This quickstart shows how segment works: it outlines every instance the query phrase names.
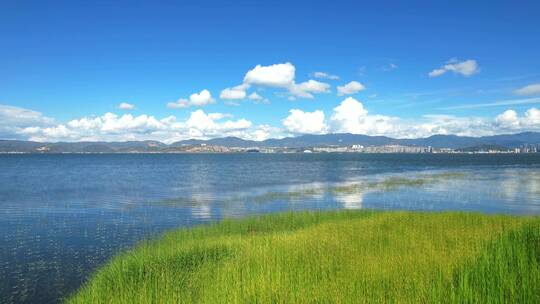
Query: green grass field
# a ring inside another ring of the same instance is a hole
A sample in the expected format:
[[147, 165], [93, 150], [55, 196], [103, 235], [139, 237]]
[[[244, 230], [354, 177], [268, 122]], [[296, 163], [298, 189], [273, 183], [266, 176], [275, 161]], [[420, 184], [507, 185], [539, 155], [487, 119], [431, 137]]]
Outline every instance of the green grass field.
[[226, 220], [216, 224], [173, 231], [156, 240], [143, 242], [135, 248], [119, 255], [95, 274], [88, 283], [69, 299], [67, 303], [349, 303], [372, 302], [425, 303], [435, 302], [486, 303], [509, 302], [540, 303], [540, 218], [455, 213], [350, 211], [285, 213], [238, 220]]

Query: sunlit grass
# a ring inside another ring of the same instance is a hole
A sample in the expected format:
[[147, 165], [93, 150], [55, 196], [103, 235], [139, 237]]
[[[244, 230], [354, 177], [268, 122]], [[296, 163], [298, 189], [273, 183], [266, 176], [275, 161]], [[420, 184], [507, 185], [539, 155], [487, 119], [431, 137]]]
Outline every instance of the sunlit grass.
[[170, 232], [157, 240], [144, 242], [134, 249], [120, 255], [103, 268], [68, 302], [74, 303], [336, 303], [381, 302], [505, 302], [516, 300], [523, 302], [540, 302], [540, 222], [538, 218], [455, 213], [349, 211], [287, 213], [237, 220], [226, 220], [217, 224]]

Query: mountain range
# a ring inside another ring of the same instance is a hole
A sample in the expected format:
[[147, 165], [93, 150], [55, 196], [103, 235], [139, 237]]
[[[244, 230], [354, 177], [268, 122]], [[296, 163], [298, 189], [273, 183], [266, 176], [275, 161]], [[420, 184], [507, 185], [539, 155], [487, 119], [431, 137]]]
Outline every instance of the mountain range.
[[175, 142], [168, 145], [158, 141], [96, 142], [61, 142], [49, 143], [14, 140], [0, 140], [0, 152], [43, 153], [106, 153], [139, 152], [171, 152], [189, 146], [195, 146], [203, 144], [215, 146], [246, 148], [254, 147], [265, 148], [299, 148], [327, 146], [349, 146], [355, 144], [366, 146], [401, 145], [408, 146], [421, 146], [426, 147], [460, 149], [477, 146], [495, 145], [500, 147], [513, 148], [530, 144], [540, 144], [540, 132], [525, 132], [524, 133], [476, 137], [449, 135], [434, 135], [426, 138], [408, 139], [399, 139], [382, 136], [372, 136], [343, 133], [338, 134], [306, 135], [259, 141], [244, 140], [236, 137], [227, 137], [204, 140], [192, 139]]

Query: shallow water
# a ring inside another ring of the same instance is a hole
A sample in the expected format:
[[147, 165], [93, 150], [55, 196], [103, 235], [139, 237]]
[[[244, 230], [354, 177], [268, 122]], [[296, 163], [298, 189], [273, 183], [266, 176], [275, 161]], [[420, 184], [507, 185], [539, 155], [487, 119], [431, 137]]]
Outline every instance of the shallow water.
[[0, 155], [0, 303], [56, 303], [80, 286], [92, 271], [102, 264], [116, 252], [170, 228], [186, 226], [232, 217], [294, 209], [353, 209], [462, 210], [492, 213], [540, 214], [540, 155], [498, 155], [318, 154], [209, 154], [45, 155]]

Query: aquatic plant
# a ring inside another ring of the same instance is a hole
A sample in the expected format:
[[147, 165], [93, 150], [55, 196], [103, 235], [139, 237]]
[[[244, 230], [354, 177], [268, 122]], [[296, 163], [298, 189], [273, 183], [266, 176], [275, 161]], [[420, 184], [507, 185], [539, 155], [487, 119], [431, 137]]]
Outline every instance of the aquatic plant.
[[309, 303], [406, 302], [540, 302], [540, 218], [460, 213], [389, 212], [365, 210], [351, 211], [285, 213], [237, 220], [227, 220], [190, 229], [182, 229], [168, 233], [156, 240], [145, 241], [135, 248], [119, 255], [97, 272], [80, 291], [67, 300], [68, 303]]

